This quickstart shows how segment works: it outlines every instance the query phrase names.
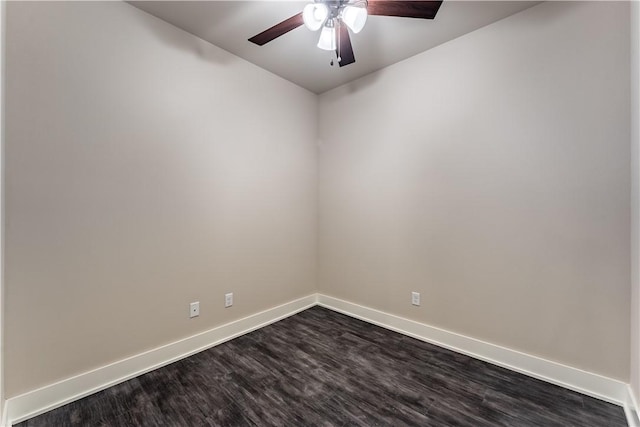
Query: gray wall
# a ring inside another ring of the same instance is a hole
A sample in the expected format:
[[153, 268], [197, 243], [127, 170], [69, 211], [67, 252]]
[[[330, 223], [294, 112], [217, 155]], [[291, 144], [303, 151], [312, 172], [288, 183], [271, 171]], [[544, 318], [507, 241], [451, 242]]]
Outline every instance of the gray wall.
[[[629, 120], [629, 3], [549, 2], [532, 8], [320, 96], [320, 165], [319, 292], [617, 379], [629, 381], [630, 210]], [[422, 292], [422, 306], [410, 305], [410, 291]]]
[[[9, 397], [315, 292], [316, 174], [316, 96], [294, 85], [122, 2], [9, 3], [8, 8], [6, 178], [6, 392]], [[200, 318], [188, 319], [188, 303], [198, 299], [201, 305]], [[224, 292], [235, 292], [235, 306], [224, 310]]]
[[636, 401], [640, 403], [640, 104], [640, 2], [631, 2], [631, 115], [631, 164], [632, 170], [631, 187], [632, 215], [631, 222], [632, 226], [631, 239], [631, 261], [632, 265], [631, 288], [631, 387]]
[[4, 330], [4, 314], [5, 310], [4, 279], [4, 217], [4, 149], [5, 117], [5, 67], [6, 29], [6, 2], [0, 2], [0, 402], [3, 407], [0, 411], [0, 418], [3, 414], [5, 398], [4, 387], [4, 353], [5, 349]]

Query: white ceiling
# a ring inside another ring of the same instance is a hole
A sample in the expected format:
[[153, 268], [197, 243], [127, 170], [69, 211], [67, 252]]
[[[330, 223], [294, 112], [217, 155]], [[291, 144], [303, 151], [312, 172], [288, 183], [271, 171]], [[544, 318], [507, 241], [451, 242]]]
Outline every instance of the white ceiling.
[[362, 32], [351, 37], [356, 63], [344, 67], [330, 66], [331, 53], [316, 48], [319, 32], [312, 32], [302, 26], [261, 47], [251, 43], [247, 39], [301, 11], [307, 2], [291, 1], [130, 1], [133, 5], [157, 17], [305, 88], [316, 93], [321, 93], [407, 58], [539, 3], [532, 1], [444, 1], [435, 19], [431, 20], [378, 16], [370, 16]]

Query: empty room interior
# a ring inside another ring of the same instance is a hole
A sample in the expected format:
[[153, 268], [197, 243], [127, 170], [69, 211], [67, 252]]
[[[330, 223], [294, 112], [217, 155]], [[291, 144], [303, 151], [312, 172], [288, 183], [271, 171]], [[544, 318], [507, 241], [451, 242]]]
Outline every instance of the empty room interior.
[[408, 0], [210, 1], [0, 1], [1, 134], [0, 427], [21, 426], [640, 426], [640, 216], [639, 63], [640, 4], [636, 1], [420, 1]]

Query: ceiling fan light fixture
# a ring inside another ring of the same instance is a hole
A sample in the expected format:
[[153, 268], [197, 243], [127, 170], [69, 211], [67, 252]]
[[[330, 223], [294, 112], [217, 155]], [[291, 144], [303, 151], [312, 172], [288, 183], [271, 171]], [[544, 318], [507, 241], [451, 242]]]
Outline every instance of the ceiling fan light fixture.
[[310, 0], [303, 10], [254, 36], [248, 39], [249, 42], [262, 46], [285, 34], [303, 25], [313, 31], [322, 30], [317, 45], [321, 49], [335, 52], [340, 67], [355, 63], [355, 57], [351, 40], [351, 34], [359, 33], [366, 24], [368, 14], [382, 16], [427, 19], [434, 19], [441, 5], [444, 0]]
[[332, 51], [336, 50], [336, 29], [334, 24], [332, 20], [329, 20], [322, 30], [320, 36], [317, 47], [324, 50]]
[[356, 34], [360, 32], [364, 27], [368, 15], [366, 7], [348, 5], [344, 7], [341, 15], [342, 21]]
[[329, 14], [329, 9], [325, 4], [321, 3], [312, 3], [306, 5], [303, 10], [303, 20], [305, 25], [308, 29], [312, 31], [316, 31], [320, 29], [326, 21]]

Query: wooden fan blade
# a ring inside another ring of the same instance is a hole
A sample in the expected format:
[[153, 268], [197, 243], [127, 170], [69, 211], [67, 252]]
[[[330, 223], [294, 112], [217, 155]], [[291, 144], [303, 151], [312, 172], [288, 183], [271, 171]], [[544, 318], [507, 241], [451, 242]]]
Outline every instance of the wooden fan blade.
[[303, 21], [302, 12], [301, 12], [285, 20], [262, 32], [248, 39], [249, 41], [261, 46], [300, 26], [304, 23]]
[[427, 19], [433, 19], [436, 15], [441, 5], [442, 1], [417, 1], [410, 0], [406, 1], [396, 0], [368, 0], [367, 11], [369, 15], [379, 15], [386, 16], [405, 17]]
[[350, 64], [355, 62], [355, 58], [350, 38], [348, 29], [346, 25], [339, 25], [338, 29], [339, 33], [339, 48], [336, 53], [340, 59], [339, 62], [339, 66], [342, 67]]

